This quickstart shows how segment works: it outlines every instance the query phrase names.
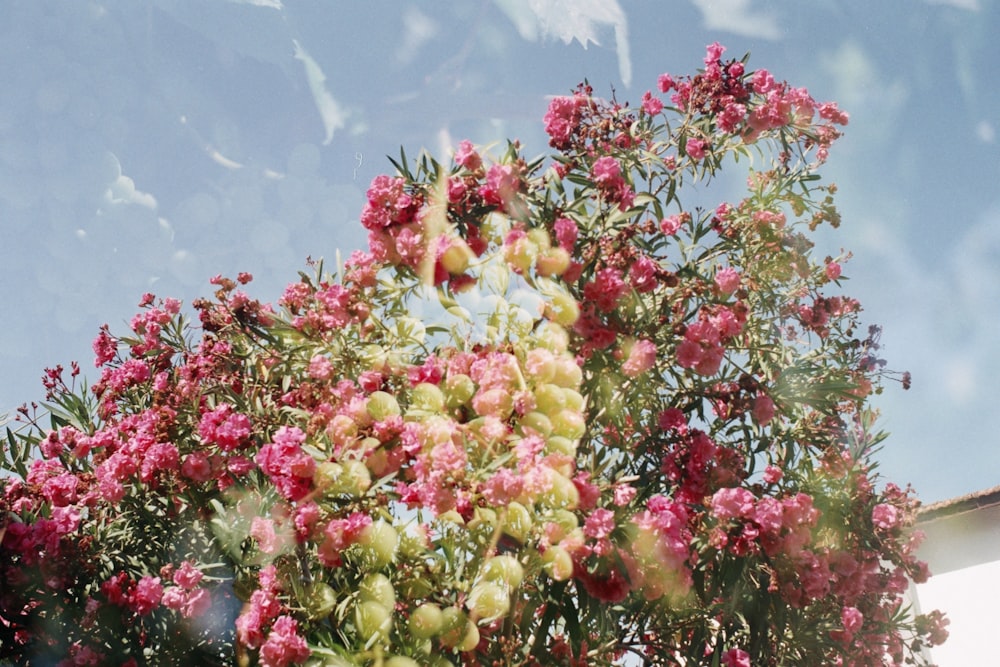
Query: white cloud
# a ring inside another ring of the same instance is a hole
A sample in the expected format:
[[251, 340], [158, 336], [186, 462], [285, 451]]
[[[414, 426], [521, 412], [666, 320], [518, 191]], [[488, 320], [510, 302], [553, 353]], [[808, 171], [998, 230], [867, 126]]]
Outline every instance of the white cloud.
[[947, 5], [957, 8], [972, 11], [980, 11], [980, 6], [978, 0], [925, 0], [927, 4]]
[[781, 38], [781, 32], [774, 17], [770, 15], [753, 10], [751, 0], [692, 0], [695, 7], [701, 11], [705, 21], [705, 27], [710, 30], [721, 30], [745, 36], [775, 40]]
[[332, 140], [335, 130], [345, 127], [347, 113], [331, 95], [325, 85], [326, 77], [319, 65], [301, 46], [297, 40], [292, 40], [295, 51], [293, 56], [303, 63], [309, 87], [325, 128], [325, 138], [323, 144], [328, 145]]
[[284, 8], [280, 0], [228, 0], [237, 4], [244, 4], [281, 10]]
[[557, 38], [569, 45], [575, 39], [585, 48], [592, 42], [600, 46], [598, 34], [608, 25], [613, 29], [620, 76], [626, 86], [630, 85], [632, 74], [627, 19], [624, 11], [616, 0], [495, 0], [496, 4], [503, 10], [515, 25], [522, 38], [529, 41], [550, 37]]
[[996, 138], [996, 130], [991, 122], [984, 120], [978, 123], [976, 127], [976, 133], [978, 138], [985, 143], [993, 143]]
[[878, 62], [862, 46], [852, 39], [846, 39], [833, 51], [820, 54], [819, 60], [824, 70], [829, 73], [833, 83], [833, 97], [842, 108], [859, 117], [865, 118], [866, 122], [850, 128], [853, 136], [871, 146], [883, 145], [898, 133], [897, 125], [899, 116], [912, 95], [904, 79], [890, 79], [879, 69]]
[[109, 154], [112, 161], [116, 176], [107, 188], [104, 194], [105, 203], [113, 205], [134, 204], [154, 210], [157, 206], [157, 201], [153, 195], [136, 189], [134, 180], [122, 173], [120, 163], [114, 154]]
[[403, 13], [402, 20], [405, 31], [401, 42], [397, 48], [396, 53], [397, 60], [402, 63], [408, 63], [412, 61], [421, 47], [439, 32], [438, 24], [415, 7], [408, 7]]

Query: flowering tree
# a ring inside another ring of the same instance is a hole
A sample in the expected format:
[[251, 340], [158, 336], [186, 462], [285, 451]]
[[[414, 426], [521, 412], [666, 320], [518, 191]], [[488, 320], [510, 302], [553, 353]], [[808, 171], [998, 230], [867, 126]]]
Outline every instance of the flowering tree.
[[[515, 141], [494, 162], [463, 141], [450, 164], [401, 158], [395, 174], [374, 179], [361, 218], [371, 244], [329, 275], [318, 262], [286, 289], [275, 308], [244, 293], [250, 275], [214, 279], [216, 297], [192, 303], [201, 325], [189, 324], [177, 301], [146, 296], [125, 337], [103, 329], [93, 344], [101, 378], [89, 388], [49, 370], [47, 407], [21, 409], [19, 430], [7, 430], [0, 567], [0, 657], [33, 664], [87, 664], [436, 665], [652, 665], [925, 664], [920, 651], [945, 637], [941, 614], [915, 615], [901, 603], [909, 580], [928, 576], [916, 557], [912, 493], [877, 480], [870, 455], [881, 439], [865, 400], [892, 376], [878, 357], [878, 328], [861, 328], [857, 301], [837, 294], [843, 257], [813, 259], [807, 230], [839, 223], [833, 193], [816, 172], [848, 115], [738, 60], [724, 60], [715, 43], [696, 77], [663, 76], [637, 107], [595, 98], [587, 85], [552, 101], [545, 119], [553, 156], [527, 161]], [[709, 201], [723, 169], [746, 174], [746, 195], [736, 202]]]

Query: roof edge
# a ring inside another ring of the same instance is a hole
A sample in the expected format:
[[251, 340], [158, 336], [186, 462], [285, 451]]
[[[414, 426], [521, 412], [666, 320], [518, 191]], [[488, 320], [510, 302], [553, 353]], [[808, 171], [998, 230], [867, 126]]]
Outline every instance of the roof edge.
[[1000, 505], [1000, 485], [990, 488], [950, 499], [936, 502], [923, 507], [918, 512], [918, 522], [926, 522], [945, 517], [996, 505]]

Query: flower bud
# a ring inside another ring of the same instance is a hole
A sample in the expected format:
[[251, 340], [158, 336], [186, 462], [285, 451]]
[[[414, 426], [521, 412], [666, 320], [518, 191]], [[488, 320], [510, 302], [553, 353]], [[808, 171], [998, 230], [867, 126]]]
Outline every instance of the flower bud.
[[574, 389], [579, 387], [582, 381], [582, 371], [579, 366], [573, 358], [569, 356], [564, 355], [557, 357], [557, 370], [553, 382], [561, 387]]
[[576, 509], [579, 504], [579, 492], [573, 482], [565, 476], [553, 470], [549, 472], [550, 487], [541, 493], [538, 501], [543, 504], [555, 508], [564, 508], [570, 510]]
[[577, 440], [557, 435], [552, 435], [546, 439], [545, 450], [545, 454], [556, 454], [571, 457], [575, 457], [577, 452]]
[[579, 305], [574, 297], [566, 293], [558, 293], [552, 296], [552, 300], [546, 309], [546, 316], [560, 326], [569, 327], [573, 326], [579, 318], [580, 312]]

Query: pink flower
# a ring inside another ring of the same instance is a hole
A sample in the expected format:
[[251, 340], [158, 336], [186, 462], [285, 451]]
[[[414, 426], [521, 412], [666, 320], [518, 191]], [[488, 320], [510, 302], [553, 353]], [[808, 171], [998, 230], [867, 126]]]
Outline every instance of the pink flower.
[[899, 510], [893, 505], [883, 503], [875, 506], [872, 512], [872, 520], [877, 530], [884, 532], [890, 532], [899, 526], [900, 522]]
[[599, 311], [609, 312], [615, 309], [619, 302], [629, 291], [629, 286], [622, 278], [621, 270], [613, 267], [607, 267], [596, 272], [593, 281], [588, 283], [584, 287], [584, 303], [593, 303]]
[[251, 423], [249, 418], [245, 415], [235, 412], [233, 406], [226, 403], [222, 403], [212, 410], [203, 414], [199, 422], [198, 433], [204, 442], [218, 445], [222, 449], [228, 451], [234, 450], [245, 443], [251, 432]]
[[592, 166], [591, 171], [592, 178], [597, 185], [602, 186], [613, 186], [621, 177], [621, 168], [619, 162], [614, 158], [607, 155], [596, 160]]
[[497, 506], [505, 506], [515, 499], [522, 493], [524, 485], [523, 478], [507, 468], [501, 468], [482, 484], [480, 491], [484, 499], [492, 505]]
[[615, 158], [607, 156], [596, 159], [591, 168], [591, 177], [601, 194], [607, 201], [619, 204], [619, 209], [623, 211], [628, 209], [634, 201], [635, 194], [627, 184], [622, 174], [621, 166]]
[[171, 443], [157, 443], [152, 445], [147, 449], [141, 465], [140, 474], [142, 481], [147, 482], [151, 481], [158, 471], [171, 471], [179, 469], [179, 453], [175, 445]]
[[732, 294], [739, 287], [741, 278], [739, 273], [731, 267], [724, 267], [717, 272], [714, 280], [721, 293], [726, 294]]
[[189, 561], [184, 561], [181, 565], [175, 572], [173, 576], [174, 583], [183, 588], [189, 590], [194, 589], [200, 582], [204, 576], [202, 572], [198, 569]]
[[675, 235], [682, 225], [682, 215], [676, 214], [667, 217], [661, 220], [660, 225], [661, 232], [666, 235], [669, 236]]
[[654, 366], [656, 359], [656, 346], [651, 340], [641, 339], [633, 343], [628, 350], [628, 356], [622, 367], [622, 372], [629, 377], [636, 377], [644, 373]]
[[828, 102], [819, 105], [818, 112], [820, 117], [835, 124], [842, 125], [847, 125], [849, 121], [849, 115], [839, 109], [836, 103]]
[[101, 327], [100, 332], [93, 342], [92, 347], [95, 354], [95, 366], [99, 367], [113, 359], [117, 351], [117, 340], [109, 334], [107, 323]]
[[187, 455], [181, 465], [181, 474], [191, 480], [197, 482], [205, 482], [211, 479], [213, 471], [211, 461], [204, 453], [196, 451]]
[[578, 229], [577, 225], [573, 220], [563, 217], [554, 220], [554, 230], [557, 241], [560, 247], [568, 252], [572, 253], [575, 246], [578, 235]]
[[597, 508], [586, 519], [583, 531], [586, 536], [595, 539], [602, 539], [607, 538], [615, 527], [614, 512], [603, 508]]
[[653, 96], [651, 92], [647, 90], [642, 97], [642, 108], [647, 114], [655, 116], [662, 112], [664, 104], [661, 100]]
[[279, 552], [282, 542], [278, 537], [275, 528], [275, 524], [273, 520], [258, 516], [253, 518], [249, 534], [253, 538], [257, 541], [259, 549], [265, 554], [275, 554]]
[[712, 513], [718, 518], [723, 521], [734, 518], [749, 518], [754, 514], [756, 498], [753, 493], [741, 487], [720, 488], [712, 497], [711, 504]]
[[613, 488], [613, 501], [615, 505], [621, 507], [629, 504], [635, 497], [637, 493], [637, 489], [628, 484], [621, 483], [615, 485]]
[[773, 419], [775, 412], [775, 405], [773, 401], [769, 396], [761, 394], [755, 397], [751, 413], [754, 420], [761, 425], [765, 425]]
[[555, 148], [560, 149], [568, 148], [575, 133], [579, 127], [582, 116], [582, 111], [588, 102], [587, 98], [581, 95], [575, 95], [571, 97], [562, 96], [553, 98], [543, 119], [545, 123], [545, 131], [550, 137], [550, 145]]
[[342, 552], [357, 540], [364, 529], [373, 522], [369, 515], [357, 511], [344, 519], [334, 519], [329, 522], [323, 532], [323, 540], [319, 547], [317, 552], [320, 562], [327, 567], [337, 567], [342, 563], [341, 556]]
[[737, 648], [733, 648], [725, 652], [722, 656], [722, 662], [725, 667], [751, 667], [750, 657], [747, 652]]
[[775, 89], [776, 83], [772, 75], [766, 69], [762, 69], [755, 71], [752, 80], [752, 84], [754, 92], [760, 95], [765, 95]]
[[645, 293], [651, 291], [656, 287], [658, 274], [660, 267], [655, 261], [645, 255], [640, 255], [629, 269], [629, 279], [634, 289], [640, 293]]
[[479, 188], [479, 193], [487, 204], [498, 206], [506, 210], [507, 206], [514, 198], [521, 188], [522, 184], [513, 165], [494, 164], [488, 170], [485, 184]]
[[783, 476], [783, 471], [776, 466], [770, 465], [765, 468], [763, 475], [764, 482], [768, 484], [774, 484], [781, 480]]
[[742, 104], [733, 102], [725, 106], [722, 112], [717, 115], [717, 123], [720, 130], [729, 133], [735, 133], [746, 116], [746, 107]]
[[704, 60], [706, 65], [711, 65], [717, 63], [726, 49], [726, 47], [716, 42], [714, 42], [706, 47], [706, 56]]
[[311, 358], [308, 369], [309, 376], [317, 380], [329, 380], [334, 374], [334, 369], [333, 365], [327, 357], [323, 355], [316, 355]]
[[261, 666], [266, 667], [282, 667], [303, 662], [309, 658], [311, 654], [307, 642], [298, 633], [298, 625], [296, 620], [290, 616], [284, 615], [277, 618], [274, 622], [266, 640], [260, 648]]
[[295, 501], [304, 497], [310, 492], [315, 468], [315, 460], [300, 447], [305, 439], [305, 435], [298, 427], [281, 426], [274, 435], [270, 444], [263, 446], [255, 457], [255, 461], [260, 468], [271, 480], [280, 494], [288, 500]]
[[136, 614], [141, 616], [146, 615], [153, 611], [160, 603], [163, 593], [163, 587], [160, 582], [160, 577], [143, 576], [137, 583], [135, 589], [130, 597], [129, 602], [130, 606]]
[[845, 630], [850, 636], [855, 633], [863, 626], [863, 615], [856, 607], [848, 606], [842, 609], [841, 614], [841, 619]]
[[202, 588], [194, 590], [188, 591], [181, 611], [181, 615], [186, 618], [199, 618], [209, 611], [212, 606], [212, 599], [208, 590]]
[[481, 158], [474, 146], [469, 140], [464, 140], [460, 142], [458, 149], [455, 153], [455, 162], [460, 165], [471, 171], [477, 170], [482, 164]]
[[708, 143], [703, 140], [693, 138], [689, 138], [685, 144], [685, 153], [694, 160], [699, 161], [705, 157], [705, 153]]
[[402, 178], [379, 175], [372, 182], [367, 192], [367, 201], [361, 213], [361, 223], [367, 230], [375, 230], [384, 228], [396, 222], [401, 210], [410, 204], [410, 199], [404, 192], [404, 182]]

